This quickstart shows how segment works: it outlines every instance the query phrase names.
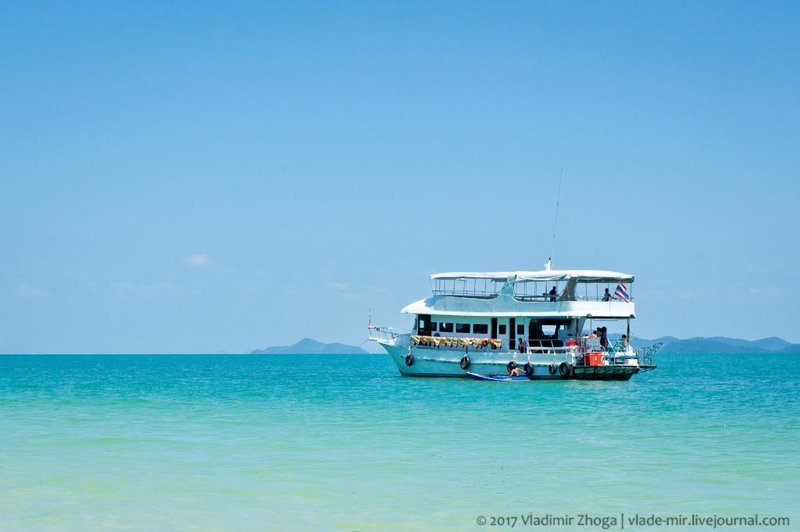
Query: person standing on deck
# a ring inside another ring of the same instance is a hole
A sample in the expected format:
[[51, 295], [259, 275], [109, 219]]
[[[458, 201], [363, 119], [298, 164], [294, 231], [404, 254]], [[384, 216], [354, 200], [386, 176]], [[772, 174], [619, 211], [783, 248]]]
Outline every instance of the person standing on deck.
[[600, 338], [600, 344], [603, 350], [606, 351], [608, 350], [608, 345], [607, 328], [605, 327], [599, 327], [598, 330]]

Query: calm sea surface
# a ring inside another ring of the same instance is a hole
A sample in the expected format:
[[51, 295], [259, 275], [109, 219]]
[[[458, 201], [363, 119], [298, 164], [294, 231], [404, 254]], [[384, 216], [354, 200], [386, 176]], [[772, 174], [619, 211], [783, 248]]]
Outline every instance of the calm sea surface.
[[385, 530], [390, 529], [498, 529], [475, 524], [478, 516], [589, 514], [593, 516], [699, 514], [733, 516], [757, 514], [791, 517], [794, 529], [800, 522], [800, 359], [759, 355], [665, 355], [657, 357], [658, 369], [625, 382], [575, 382], [497, 383], [450, 379], [402, 378], [387, 356], [4, 356], [0, 357], [0, 529], [130, 527], [152, 529], [172, 528]]

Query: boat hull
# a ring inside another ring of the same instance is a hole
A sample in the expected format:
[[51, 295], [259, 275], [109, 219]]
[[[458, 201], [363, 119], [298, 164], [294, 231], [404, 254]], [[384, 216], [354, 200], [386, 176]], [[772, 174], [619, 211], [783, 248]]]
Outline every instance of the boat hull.
[[[526, 377], [530, 380], [610, 380], [625, 381], [646, 368], [633, 365], [618, 365], [584, 366], [574, 364], [572, 359], [564, 354], [556, 355], [543, 354], [539, 355], [528, 355], [515, 352], [477, 351], [460, 351], [416, 348], [412, 349], [406, 346], [382, 344], [385, 349], [403, 376], [416, 377], [449, 377], [468, 378], [467, 373], [490, 376], [501, 376], [508, 375], [508, 364], [512, 361], [517, 365], [521, 376], [526, 376], [523, 369], [526, 364], [530, 365], [531, 373]], [[464, 357], [468, 357], [469, 363], [463, 364]]]
[[622, 365], [614, 366], [611, 365], [607, 366], [574, 366], [572, 378], [579, 380], [615, 380], [624, 381], [629, 380], [632, 376], [640, 371], [639, 366], [626, 366]]

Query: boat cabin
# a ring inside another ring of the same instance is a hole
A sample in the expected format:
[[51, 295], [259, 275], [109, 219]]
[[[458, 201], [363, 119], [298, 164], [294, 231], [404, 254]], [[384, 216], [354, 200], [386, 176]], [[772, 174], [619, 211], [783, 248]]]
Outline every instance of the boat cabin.
[[538, 272], [450, 273], [432, 275], [433, 296], [408, 305], [402, 312], [416, 315], [412, 334], [421, 337], [463, 339], [498, 340], [502, 349], [516, 350], [520, 340], [524, 340], [530, 349], [558, 348], [580, 339], [587, 321], [602, 320], [627, 320], [629, 337], [629, 322], [635, 315], [632, 291], [633, 276], [621, 273], [595, 270], [545, 270]]

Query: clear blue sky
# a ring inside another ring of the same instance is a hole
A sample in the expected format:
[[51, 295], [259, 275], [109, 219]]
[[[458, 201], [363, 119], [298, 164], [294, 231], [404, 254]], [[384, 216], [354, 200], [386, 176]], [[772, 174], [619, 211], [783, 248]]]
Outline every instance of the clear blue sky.
[[637, 335], [782, 337], [799, 342], [800, 255], [800, 2], [276, 2], [4, 2], [0, 10], [0, 352], [240, 352], [308, 337], [356, 344], [364, 339], [368, 308], [379, 324], [409, 326], [399, 308], [430, 293], [429, 274], [437, 271], [539, 269], [549, 255], [559, 169], [564, 171], [555, 266], [612, 269], [636, 274]]

